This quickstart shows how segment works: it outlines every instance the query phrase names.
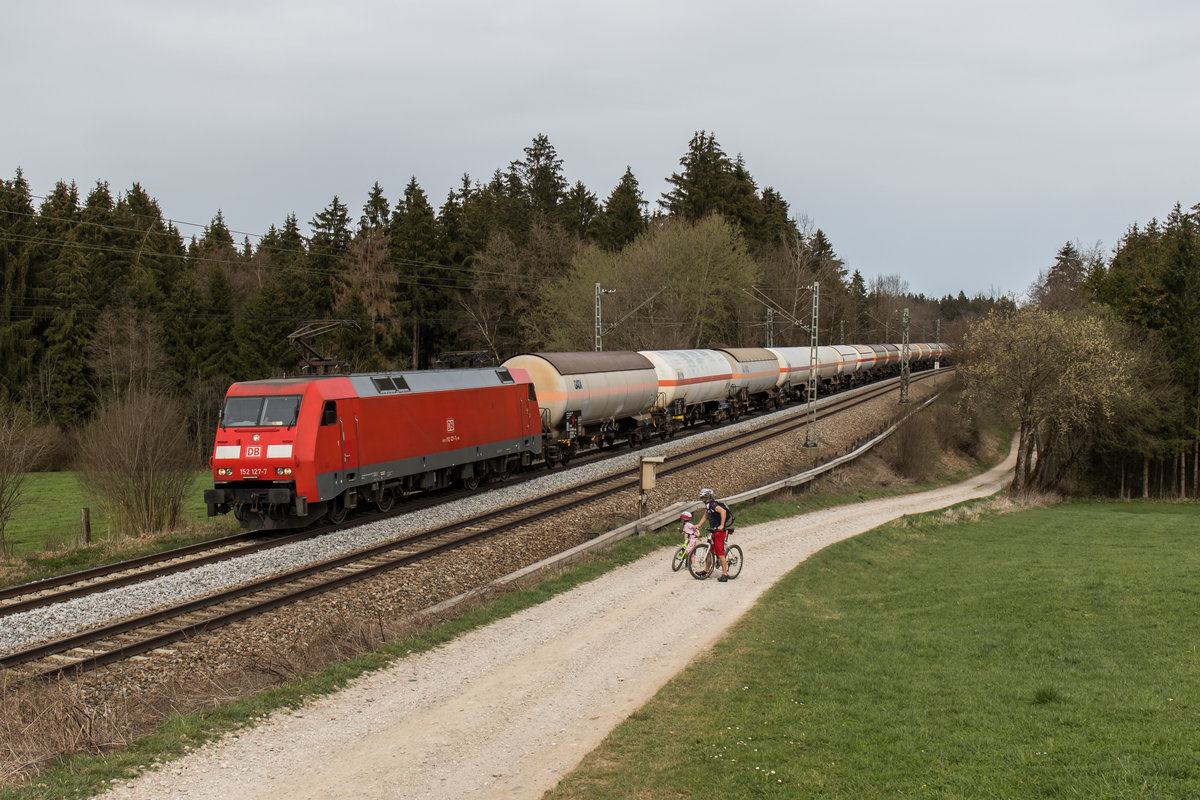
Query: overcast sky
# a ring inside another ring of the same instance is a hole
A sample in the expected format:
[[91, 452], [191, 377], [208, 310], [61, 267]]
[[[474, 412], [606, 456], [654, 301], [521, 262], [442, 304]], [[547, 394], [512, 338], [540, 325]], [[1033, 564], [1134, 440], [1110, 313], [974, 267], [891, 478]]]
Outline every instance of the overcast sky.
[[540, 132], [554, 144], [569, 182], [581, 181], [603, 202], [629, 165], [653, 208], [696, 130], [710, 131], [730, 157], [741, 155], [760, 188], [773, 186], [798, 216], [825, 230], [840, 258], [867, 278], [898, 273], [914, 293], [1022, 294], [1067, 240], [1111, 249], [1128, 227], [1200, 202], [1200, 2], [894, 0], [595, 2], [533, 0], [389, 2], [289, 0], [285, 2], [56, 2], [6, 2], [0, 13], [0, 176], [10, 180], [21, 167], [34, 195], [46, 195], [58, 180], [75, 180], [84, 194], [100, 179], [119, 194], [138, 181], [189, 237], [221, 211], [231, 230], [258, 235], [293, 212], [305, 224], [337, 194], [357, 220], [372, 184], [378, 180], [393, 204], [413, 176], [438, 208], [465, 173], [482, 182], [517, 159]]

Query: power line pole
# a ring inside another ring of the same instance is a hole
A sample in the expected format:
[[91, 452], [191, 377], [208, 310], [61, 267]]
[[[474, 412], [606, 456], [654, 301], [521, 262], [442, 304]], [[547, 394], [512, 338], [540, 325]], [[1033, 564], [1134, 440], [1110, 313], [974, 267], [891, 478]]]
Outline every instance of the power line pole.
[[813, 297], [812, 306], [812, 319], [810, 331], [810, 366], [807, 389], [807, 418], [805, 447], [817, 447], [816, 434], [815, 400], [817, 391], [818, 351], [819, 282], [814, 281], [812, 288]]
[[903, 308], [902, 319], [901, 368], [901, 382], [899, 403], [909, 403], [910, 369], [909, 326], [909, 308]]
[[595, 332], [594, 343], [596, 352], [601, 352], [603, 335], [601, 308], [601, 298], [602, 294], [610, 294], [615, 293], [615, 289], [602, 290], [600, 282], [595, 282]]
[[766, 310], [766, 347], [773, 347], [773, 316], [774, 312], [772, 308], [768, 307]]

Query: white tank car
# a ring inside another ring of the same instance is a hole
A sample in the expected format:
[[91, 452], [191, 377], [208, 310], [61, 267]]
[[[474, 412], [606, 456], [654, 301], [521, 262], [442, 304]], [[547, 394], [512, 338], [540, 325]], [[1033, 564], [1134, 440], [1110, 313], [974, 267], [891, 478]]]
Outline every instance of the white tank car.
[[562, 434], [571, 422], [571, 427], [644, 419], [654, 404], [659, 390], [654, 366], [647, 358], [633, 351], [614, 351], [610, 352], [568, 352], [520, 354], [505, 361], [503, 367], [526, 370], [532, 381], [545, 426], [550, 433]]
[[729, 397], [733, 379], [733, 371], [729, 359], [714, 350], [662, 350], [638, 352], [651, 362], [657, 375], [659, 390], [662, 394], [663, 408], [671, 408], [676, 401], [682, 399], [685, 407], [715, 401], [722, 401]]
[[839, 373], [843, 383], [848, 383], [852, 381], [860, 369], [861, 355], [857, 349], [853, 346], [845, 345], [834, 345], [833, 348], [839, 353], [839, 359], [841, 363]]
[[[803, 387], [809, 379], [810, 347], [784, 347], [782, 348], [767, 348], [777, 355], [781, 363], [780, 386]], [[820, 345], [817, 349], [817, 376], [820, 381], [830, 381], [838, 377], [842, 364], [842, 357], [834, 347]]]
[[858, 371], [860, 375], [864, 375], [875, 370], [877, 355], [875, 349], [868, 345], [854, 345], [854, 347], [859, 353], [859, 364]]
[[888, 366], [889, 360], [887, 348], [883, 345], [869, 345], [875, 353], [875, 364], [874, 366], [876, 371], [883, 370]]
[[732, 371], [731, 395], [745, 389], [750, 396], [771, 392], [777, 387], [780, 373], [780, 363], [776, 353], [765, 348], [721, 348], [716, 351], [726, 358]]

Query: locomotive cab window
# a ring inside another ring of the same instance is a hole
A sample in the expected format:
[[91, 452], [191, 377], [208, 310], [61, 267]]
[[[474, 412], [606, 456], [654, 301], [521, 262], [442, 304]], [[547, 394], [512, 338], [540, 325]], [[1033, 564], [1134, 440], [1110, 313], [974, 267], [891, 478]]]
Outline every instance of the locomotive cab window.
[[221, 423], [223, 427], [273, 427], [294, 426], [297, 421], [300, 399], [299, 395], [293, 396], [265, 396], [231, 397], [227, 399], [221, 415]]
[[338, 419], [336, 401], [326, 401], [323, 409], [321, 425], [326, 426], [336, 424]]
[[283, 426], [291, 427], [296, 426], [301, 396], [272, 396], [265, 399], [261, 424], [278, 427]]

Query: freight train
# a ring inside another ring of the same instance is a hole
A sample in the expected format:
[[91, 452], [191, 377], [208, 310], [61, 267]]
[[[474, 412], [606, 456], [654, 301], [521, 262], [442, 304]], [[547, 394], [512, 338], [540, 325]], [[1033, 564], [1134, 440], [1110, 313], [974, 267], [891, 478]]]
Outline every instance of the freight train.
[[[537, 353], [517, 355], [498, 367], [283, 378], [234, 383], [228, 390], [219, 418], [212, 457], [214, 488], [203, 492], [209, 516], [231, 512], [249, 530], [299, 527], [323, 518], [339, 523], [354, 509], [369, 507], [384, 511], [409, 494], [460, 484], [468, 488], [538, 465], [560, 467], [582, 451], [624, 443], [636, 448], [651, 438], [667, 439], [683, 428], [699, 424], [715, 425], [806, 398], [811, 378], [819, 396], [900, 372], [902, 357], [900, 344], [821, 346], [815, 356], [808, 347]], [[909, 367], [916, 371], [950, 359], [952, 348], [942, 343], [909, 344]]]

